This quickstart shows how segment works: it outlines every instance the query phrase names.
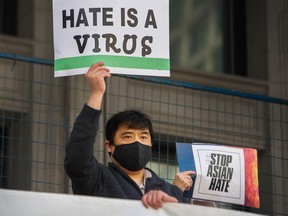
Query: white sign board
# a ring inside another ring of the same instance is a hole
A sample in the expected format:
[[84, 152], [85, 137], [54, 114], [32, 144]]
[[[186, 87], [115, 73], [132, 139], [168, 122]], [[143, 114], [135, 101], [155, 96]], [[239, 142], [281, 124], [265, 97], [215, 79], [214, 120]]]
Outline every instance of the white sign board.
[[213, 144], [195, 143], [191, 144], [187, 143], [176, 143], [178, 164], [181, 172], [188, 170], [192, 170], [197, 173], [193, 176], [192, 175], [193, 184], [190, 190], [183, 193], [187, 197], [195, 199], [206, 200], [242, 205], [259, 208], [260, 203], [259, 202], [258, 183], [257, 158], [256, 150], [252, 149], [226, 146]]
[[201, 145], [192, 145], [193, 152], [196, 168], [197, 176], [194, 188], [193, 195], [194, 198], [204, 199], [217, 201], [237, 204], [244, 205], [245, 195], [245, 173], [244, 156], [243, 149], [237, 148], [232, 148], [221, 146], [217, 146]]
[[130, 0], [53, 0], [54, 49], [55, 55], [54, 71], [56, 77], [80, 74], [84, 74], [92, 64], [102, 61], [114, 74], [127, 74], [157, 76], [170, 76], [169, 41], [169, 0], [144, 0], [140, 1]]

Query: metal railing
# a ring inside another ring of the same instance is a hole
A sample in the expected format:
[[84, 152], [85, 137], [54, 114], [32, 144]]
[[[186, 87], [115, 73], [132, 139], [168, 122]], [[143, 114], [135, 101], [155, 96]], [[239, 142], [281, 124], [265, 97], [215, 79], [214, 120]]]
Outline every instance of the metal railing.
[[[110, 115], [120, 110], [131, 108], [141, 109], [151, 115], [153, 122], [156, 138], [153, 148], [153, 159], [149, 166], [164, 179], [171, 182], [178, 170], [175, 149], [175, 142], [206, 142], [254, 148], [258, 150], [260, 197], [261, 209], [253, 209], [235, 205], [219, 204], [224, 208], [231, 208], [271, 215], [287, 215], [288, 173], [286, 168], [288, 164], [288, 100], [232, 90], [200, 85], [196, 83], [191, 83], [153, 77], [129, 76], [114, 75], [108, 82], [100, 128], [94, 151], [96, 157], [105, 164], [109, 160], [103, 148], [104, 134], [103, 128], [106, 120]], [[0, 52], [0, 187], [4, 188], [61, 193], [70, 193], [71, 189], [69, 181], [63, 169], [64, 147], [75, 118], [80, 111], [89, 93], [84, 77], [78, 76], [59, 78], [54, 78], [53, 71], [53, 61]]]

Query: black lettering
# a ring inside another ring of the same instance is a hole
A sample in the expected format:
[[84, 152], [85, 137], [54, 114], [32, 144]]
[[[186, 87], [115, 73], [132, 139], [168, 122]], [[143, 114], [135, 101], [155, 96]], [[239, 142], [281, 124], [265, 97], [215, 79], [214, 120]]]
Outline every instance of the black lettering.
[[213, 166], [213, 171], [214, 169], [213, 176], [214, 177], [218, 177], [218, 172], [219, 166]]
[[86, 34], [82, 36], [83, 38], [84, 39], [82, 44], [81, 45], [80, 38], [81, 40], [81, 35], [77, 35], [73, 37], [76, 41], [80, 55], [81, 54], [84, 52], [88, 39], [89, 37], [90, 39], [90, 35]]
[[66, 10], [63, 10], [62, 13], [62, 25], [64, 29], [67, 28], [67, 22], [70, 21], [70, 28], [73, 28], [74, 26], [74, 10], [72, 9], [70, 9], [70, 16], [66, 14]]
[[115, 53], [120, 53], [121, 51], [121, 49], [120, 48], [116, 48], [117, 39], [115, 35], [111, 34], [107, 33], [109, 34], [103, 34], [102, 36], [105, 40], [106, 38], [106, 52], [109, 52], [111, 48]]
[[231, 164], [232, 160], [232, 156], [231, 155], [227, 155], [227, 165], [228, 167], [230, 162]]
[[121, 8], [121, 26], [125, 26], [125, 8]]
[[84, 24], [84, 26], [88, 26], [88, 22], [84, 8], [80, 8], [82, 9], [79, 9], [79, 12], [76, 24], [76, 27], [78, 27], [82, 24]]
[[220, 191], [221, 187], [222, 180], [221, 179], [217, 179], [217, 182], [214, 190], [216, 190]]
[[212, 178], [210, 183], [209, 190], [214, 190], [217, 178], [216, 180], [216, 178]]
[[[219, 166], [219, 170], [218, 175], [217, 177], [220, 178], [222, 177], [220, 177], [223, 169], [223, 167], [221, 166]], [[225, 168], [225, 167], [224, 166], [224, 168]]]
[[222, 185], [220, 191], [222, 191], [223, 193], [224, 187], [226, 184], [225, 184], [227, 180], [223, 179], [222, 178], [221, 183]]
[[216, 161], [215, 160], [216, 154], [215, 153], [211, 153], [211, 159], [210, 164], [215, 165]]
[[227, 177], [226, 178], [230, 180], [232, 179], [233, 174], [233, 170], [234, 168], [229, 167], [227, 173]]
[[220, 159], [221, 154], [216, 154], [217, 156], [217, 165], [219, 165]]
[[97, 13], [98, 13], [102, 10], [99, 8], [89, 8], [89, 12], [93, 14], [93, 26], [97, 26]]
[[94, 42], [95, 46], [93, 50], [91, 50], [95, 53], [99, 53], [101, 50], [99, 46], [99, 41], [100, 35], [98, 34], [94, 34], [93, 33], [92, 38], [94, 38]]
[[[123, 47], [123, 51], [127, 54], [133, 54], [135, 52], [136, 48], [137, 36], [135, 35], [124, 35]], [[130, 50], [129, 51], [127, 47], [128, 41], [129, 40], [132, 39], [132, 46]]]
[[230, 180], [227, 180], [225, 190], [225, 192], [228, 192], [228, 188], [230, 185], [229, 186]]
[[141, 41], [142, 49], [142, 57], [145, 57], [146, 55], [150, 55], [152, 51], [151, 47], [146, 44], [146, 40], [147, 41], [150, 43], [154, 42], [153, 41], [153, 37], [151, 36], [147, 36], [143, 37]]
[[214, 166], [210, 165], [208, 167], [207, 173], [207, 177], [212, 177], [212, 171], [213, 167]]
[[225, 180], [214, 178], [212, 178], [210, 183], [209, 190], [221, 191], [224, 192], [222, 191], [228, 192], [228, 191], [230, 180]]
[[133, 8], [129, 8], [131, 9], [128, 9], [127, 13], [128, 17], [132, 20], [127, 21], [127, 24], [131, 27], [136, 27], [138, 24], [138, 18], [134, 15], [137, 14], [137, 10]]
[[152, 25], [154, 29], [157, 29], [157, 26], [156, 21], [153, 10], [149, 9], [151, 10], [148, 10], [148, 11], [145, 24], [145, 28], [148, 28], [149, 25]]
[[221, 166], [227, 166], [226, 161], [226, 155], [221, 155], [221, 163], [220, 161]]
[[227, 169], [227, 167], [222, 167], [222, 170], [220, 176], [219, 174], [219, 178], [226, 179], [227, 175], [227, 171], [226, 173]]
[[111, 13], [108, 12], [113, 12], [113, 8], [103, 8], [103, 15], [102, 13], [103, 17], [103, 26], [113, 26], [113, 22], [112, 21], [108, 21], [107, 19], [111, 19], [113, 17]]

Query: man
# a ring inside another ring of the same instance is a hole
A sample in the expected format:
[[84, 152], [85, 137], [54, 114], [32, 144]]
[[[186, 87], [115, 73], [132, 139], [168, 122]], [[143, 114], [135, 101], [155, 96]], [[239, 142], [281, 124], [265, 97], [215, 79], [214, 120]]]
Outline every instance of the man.
[[72, 181], [73, 192], [77, 194], [117, 198], [142, 200], [143, 205], [147, 208], [151, 207], [156, 209], [162, 207], [163, 203], [168, 202], [191, 202], [182, 196], [183, 192], [177, 187], [166, 182], [158, 177], [152, 170], [145, 168], [145, 166], [151, 158], [151, 150], [153, 138], [153, 131], [151, 122], [149, 116], [140, 112], [131, 110], [121, 112], [112, 116], [106, 126], [106, 136], [105, 147], [111, 158], [111, 162], [108, 167], [101, 164], [93, 157], [93, 146], [98, 128], [102, 100], [106, 89], [105, 79], [111, 76], [108, 69], [101, 62], [92, 65], [85, 75], [90, 88], [90, 95], [87, 102], [76, 120], [66, 147], [65, 165], [65, 169]]

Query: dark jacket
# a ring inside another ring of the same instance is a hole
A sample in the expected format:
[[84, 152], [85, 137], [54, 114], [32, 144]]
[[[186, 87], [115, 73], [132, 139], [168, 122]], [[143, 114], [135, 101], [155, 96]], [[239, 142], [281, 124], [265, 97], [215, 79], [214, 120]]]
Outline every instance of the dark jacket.
[[[72, 187], [75, 194], [99, 196], [103, 197], [118, 198], [141, 200], [143, 195], [138, 185], [125, 173], [113, 163], [109, 163], [108, 167], [98, 163], [93, 154], [93, 147], [99, 126], [99, 119], [101, 111], [93, 109], [85, 104], [81, 112], [75, 121], [74, 126], [67, 144], [66, 143], [65, 169], [72, 182]], [[168, 183], [157, 176], [152, 170], [148, 169], [152, 173], [152, 178], [147, 178], [145, 186], [145, 193], [151, 190], [161, 190], [178, 199], [179, 202], [188, 202], [190, 201], [182, 197], [183, 192], [177, 187]]]

